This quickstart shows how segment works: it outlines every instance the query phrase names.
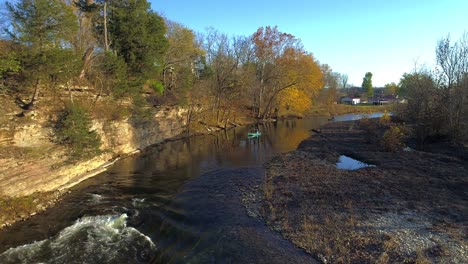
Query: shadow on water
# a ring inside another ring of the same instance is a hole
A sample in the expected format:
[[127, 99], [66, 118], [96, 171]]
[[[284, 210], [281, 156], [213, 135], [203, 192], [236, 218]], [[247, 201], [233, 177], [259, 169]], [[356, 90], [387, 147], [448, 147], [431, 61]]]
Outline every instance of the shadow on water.
[[[0, 259], [5, 263], [24, 263], [46, 261], [54, 263], [81, 262], [129, 262], [126, 256], [131, 256], [132, 261], [143, 263], [156, 259], [162, 262], [181, 260], [187, 254], [196, 254], [195, 250], [204, 251], [199, 244], [200, 233], [208, 223], [198, 223], [187, 217], [183, 200], [174, 202], [174, 198], [188, 181], [208, 172], [223, 169], [247, 167], [259, 168], [266, 161], [276, 154], [294, 150], [300, 142], [310, 136], [310, 129], [319, 127], [327, 122], [327, 117], [297, 120], [289, 120], [259, 125], [262, 135], [257, 138], [247, 139], [247, 133], [251, 127], [239, 128], [211, 135], [197, 136], [152, 147], [141, 154], [123, 159], [101, 174], [87, 180], [72, 188], [70, 193], [54, 207], [25, 221], [0, 231]], [[131, 250], [127, 248], [129, 244], [135, 245]], [[100, 250], [86, 250], [96, 247]], [[170, 255], [175, 259], [167, 259]]]

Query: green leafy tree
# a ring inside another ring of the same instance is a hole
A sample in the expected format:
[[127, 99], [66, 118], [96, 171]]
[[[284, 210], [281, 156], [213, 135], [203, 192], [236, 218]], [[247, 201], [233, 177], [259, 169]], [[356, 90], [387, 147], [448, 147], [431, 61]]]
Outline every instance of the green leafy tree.
[[1, 52], [0, 55], [0, 78], [4, 78], [4, 76], [8, 73], [12, 73], [17, 72], [21, 69], [18, 59], [14, 53], [5, 53]]
[[396, 83], [392, 82], [391, 83], [385, 84], [384, 88], [385, 90], [385, 94], [390, 95], [398, 95], [399, 93], [399, 87]]
[[194, 73], [195, 63], [204, 53], [196, 39], [193, 31], [176, 22], [170, 21], [166, 22], [168, 28], [167, 35], [169, 45], [164, 57], [163, 82], [167, 92], [177, 95], [179, 95], [193, 84], [194, 78], [196, 77]]
[[4, 90], [6, 88], [4, 85], [5, 80], [11, 75], [16, 73], [20, 71], [21, 67], [20, 62], [16, 53], [10, 46], [10, 43], [6, 41], [0, 41], [0, 90]]
[[447, 118], [444, 111], [445, 107], [445, 102], [441, 100], [442, 91], [437, 88], [437, 84], [432, 75], [427, 71], [422, 70], [404, 74], [400, 81], [401, 90], [405, 93], [408, 99], [408, 103], [405, 111], [404, 116], [407, 121], [415, 124], [414, 133], [419, 142], [420, 146], [424, 144], [426, 139], [431, 136], [443, 132], [444, 128], [447, 128]]
[[75, 103], [71, 103], [60, 113], [55, 128], [55, 134], [58, 142], [70, 148], [72, 158], [79, 159], [91, 157], [99, 153], [99, 149], [101, 142], [99, 135], [94, 131], [91, 130], [92, 123], [87, 111], [86, 108], [79, 104]]
[[[64, 1], [58, 0], [21, 0], [14, 2], [7, 2], [6, 6], [10, 20], [10, 26], [5, 30], [12, 40], [24, 46], [23, 61], [25, 66], [22, 71], [34, 87], [34, 93], [29, 103], [25, 105], [25, 109], [33, 106], [39, 95], [40, 88], [47, 85], [52, 80], [57, 80], [57, 76], [67, 72], [70, 60], [69, 56], [63, 56], [61, 49], [69, 49], [72, 38], [76, 35], [78, 27], [76, 17], [71, 8]], [[51, 68], [57, 69], [51, 78]]]
[[365, 75], [365, 77], [363, 79], [362, 87], [364, 91], [367, 95], [369, 98], [373, 96], [374, 92], [373, 90], [372, 79], [373, 74], [371, 72], [367, 72]]
[[111, 37], [111, 48], [115, 51], [117, 55], [123, 58], [128, 67], [128, 76], [131, 81], [131, 87], [138, 89], [149, 80], [154, 79], [159, 79], [163, 66], [163, 58], [168, 46], [168, 42], [165, 36], [166, 30], [164, 19], [157, 14], [150, 10], [150, 4], [145, 0], [117, 0], [112, 2], [111, 9], [112, 14], [109, 19], [109, 33]]
[[98, 54], [95, 59], [96, 61], [93, 65], [91, 72], [95, 74], [94, 78], [98, 80], [96, 84], [100, 91], [99, 94], [102, 95], [103, 93], [108, 94], [112, 94], [116, 98], [120, 98], [126, 95], [128, 91], [128, 80], [127, 71], [128, 73], [127, 65], [122, 57], [117, 56], [117, 55], [110, 52], [104, 52]]

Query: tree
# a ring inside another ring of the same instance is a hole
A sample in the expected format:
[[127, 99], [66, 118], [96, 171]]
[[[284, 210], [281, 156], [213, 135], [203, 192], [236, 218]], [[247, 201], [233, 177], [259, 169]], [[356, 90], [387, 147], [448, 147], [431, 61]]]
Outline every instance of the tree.
[[418, 139], [421, 146], [429, 136], [440, 133], [443, 128], [446, 121], [443, 110], [443, 102], [439, 99], [441, 94], [441, 90], [437, 88], [436, 82], [428, 71], [422, 70], [404, 74], [400, 81], [401, 90], [407, 94], [408, 102], [406, 113], [406, 119], [415, 124], [415, 134]]
[[65, 109], [59, 114], [58, 119], [55, 125], [55, 132], [58, 143], [65, 145], [70, 148], [72, 158], [79, 159], [91, 156], [99, 153], [99, 148], [101, 144], [100, 136], [94, 131], [91, 130], [92, 122], [86, 109], [82, 105], [75, 103], [71, 103], [65, 107]]
[[[286, 51], [284, 55], [277, 62], [281, 70], [285, 74], [279, 81], [279, 89], [274, 89], [277, 95], [270, 96], [271, 100], [277, 99], [274, 97], [277, 96], [282, 99], [281, 95], [292, 96], [303, 96], [302, 100], [297, 100], [296, 105], [293, 109], [297, 109], [301, 113], [303, 113], [311, 107], [312, 103], [312, 99], [318, 95], [318, 91], [322, 88], [322, 73], [318, 62], [314, 59], [312, 55], [301, 51], [291, 49]], [[268, 114], [271, 109], [271, 104], [266, 104], [270, 109], [266, 109]]]
[[294, 88], [284, 90], [278, 95], [279, 101], [281, 108], [294, 113], [303, 114], [307, 112], [311, 108], [312, 104], [312, 99], [310, 95], [306, 94], [303, 90], [293, 87]]
[[333, 72], [332, 68], [327, 64], [322, 64], [321, 67], [322, 73], [323, 75], [322, 80], [324, 89], [325, 87], [326, 95], [326, 102], [328, 105], [333, 103], [336, 102], [337, 92], [337, 91], [339, 84], [340, 78], [340, 74], [335, 72]]
[[[23, 57], [23, 70], [32, 82], [34, 86], [34, 92], [29, 103], [23, 106], [27, 109], [33, 106], [39, 95], [40, 88], [51, 81], [51, 77], [55, 80], [60, 76], [69, 72], [66, 66], [70, 66], [69, 62], [77, 62], [73, 59], [74, 55], [70, 50], [67, 56], [63, 56], [62, 50], [67, 50], [70, 45], [71, 41], [77, 30], [77, 21], [72, 9], [60, 0], [21, 0], [14, 3], [8, 1], [6, 5], [11, 21], [11, 25], [6, 30], [11, 39], [25, 47]], [[52, 73], [51, 69], [56, 69]]]
[[449, 123], [450, 133], [453, 137], [458, 137], [462, 135], [463, 113], [467, 106], [468, 89], [466, 80], [468, 71], [468, 33], [465, 33], [460, 40], [452, 44], [449, 35], [438, 42], [436, 49], [437, 68], [436, 69], [436, 77], [439, 87], [443, 92], [442, 98], [445, 102], [446, 112]]
[[[77, 14], [80, 27], [79, 38], [86, 40], [93, 39], [92, 42], [97, 41], [103, 48], [105, 52], [109, 52], [110, 49], [108, 24], [109, 6], [111, 0], [73, 0], [72, 3], [77, 9]], [[65, 0], [68, 2], [69, 0]], [[84, 43], [85, 45], [88, 43]]]
[[365, 75], [365, 76], [363, 79], [362, 87], [363, 89], [366, 93], [369, 98], [373, 96], [374, 92], [373, 94], [372, 78], [373, 74], [371, 72], [367, 72]]
[[347, 74], [340, 74], [339, 80], [340, 80], [341, 89], [343, 89], [343, 90], [348, 88], [348, 79], [349, 79]]
[[122, 57], [128, 66], [128, 74], [134, 88], [138, 89], [149, 80], [159, 80], [164, 62], [164, 55], [168, 47], [168, 43], [165, 36], [166, 30], [164, 19], [157, 14], [150, 10], [150, 4], [145, 0], [116, 0], [112, 2], [111, 10], [112, 15], [109, 19], [109, 32], [111, 36], [110, 46], [115, 51], [117, 55]]
[[398, 95], [399, 93], [399, 86], [393, 82], [387, 84], [386, 83], [384, 87], [385, 91], [385, 94], [390, 95]]
[[105, 91], [106, 94], [112, 94], [116, 98], [121, 98], [128, 94], [128, 71], [127, 66], [123, 58], [116, 55], [110, 52], [102, 52], [97, 54], [96, 58], [91, 70], [94, 79], [98, 80], [95, 86], [99, 87], [100, 89], [98, 96], [102, 95]]
[[[195, 77], [195, 63], [204, 53], [200, 46], [201, 45], [196, 39], [193, 31], [175, 22], [167, 20], [166, 22], [168, 31], [167, 29], [168, 48], [164, 56], [163, 81], [166, 92], [180, 93], [192, 85]], [[182, 90], [177, 91], [178, 88]]]
[[21, 67], [20, 62], [11, 42], [7, 41], [0, 41], [0, 90], [4, 90], [4, 82], [10, 74], [14, 74], [20, 71]]
[[207, 61], [211, 71], [211, 92], [214, 99], [213, 105], [213, 109], [216, 113], [216, 121], [219, 122], [223, 119], [224, 114], [221, 113], [221, 109], [226, 110], [226, 104], [231, 100], [228, 100], [236, 91], [239, 87], [241, 85], [238, 68], [240, 64], [240, 59], [235, 51], [234, 39], [230, 40], [228, 36], [210, 28], [205, 38], [204, 47], [206, 51]]
[[311, 54], [306, 53], [303, 48], [301, 41], [290, 34], [280, 32], [277, 27], [269, 27], [259, 28], [252, 36], [254, 46], [257, 71], [257, 82], [254, 100], [258, 112], [257, 117], [262, 118], [268, 117], [277, 96], [284, 90], [294, 87], [308, 91], [311, 95], [315, 95], [318, 90], [322, 87], [320, 67]]
[[93, 0], [74, 0], [71, 5], [78, 20], [78, 26], [79, 26], [77, 34], [72, 43], [77, 53], [81, 55], [82, 61], [82, 66], [78, 80], [81, 81], [86, 80], [87, 75], [91, 75], [89, 72], [92, 67], [94, 56], [93, 56], [97, 46], [98, 46], [98, 42], [96, 38], [96, 18], [100, 13], [99, 5]]

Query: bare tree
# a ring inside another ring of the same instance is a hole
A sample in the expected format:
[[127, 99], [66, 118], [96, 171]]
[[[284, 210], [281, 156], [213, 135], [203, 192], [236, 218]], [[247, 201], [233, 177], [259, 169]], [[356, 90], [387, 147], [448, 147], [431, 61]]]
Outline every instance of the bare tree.
[[437, 45], [436, 50], [437, 67], [435, 72], [438, 85], [443, 90], [443, 98], [445, 102], [445, 106], [449, 123], [450, 130], [453, 136], [459, 136], [461, 131], [463, 107], [465, 107], [468, 93], [465, 80], [468, 72], [468, 33], [465, 33], [460, 40], [451, 45], [450, 35], [440, 40]]
[[339, 77], [341, 88], [344, 90], [348, 88], [348, 75], [346, 74], [340, 74], [340, 79]]
[[233, 93], [240, 84], [237, 76], [238, 68], [240, 64], [240, 59], [237, 55], [232, 40], [225, 34], [220, 33], [211, 28], [205, 38], [205, 49], [207, 53], [207, 62], [212, 70], [212, 94], [214, 98], [212, 110], [216, 113], [216, 121], [218, 122], [222, 121], [226, 107], [226, 103], [230, 93]]

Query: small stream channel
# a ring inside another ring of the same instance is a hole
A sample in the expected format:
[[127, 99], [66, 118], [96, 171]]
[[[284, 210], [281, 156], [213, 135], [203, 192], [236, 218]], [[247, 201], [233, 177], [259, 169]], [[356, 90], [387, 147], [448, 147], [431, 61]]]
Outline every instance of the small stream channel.
[[[261, 125], [262, 137], [247, 139], [247, 132], [253, 127], [243, 127], [211, 135], [199, 136], [171, 142], [150, 148], [141, 154], [123, 159], [112, 166], [105, 172], [87, 180], [72, 188], [70, 193], [54, 207], [38, 215], [0, 231], [0, 259], [0, 263], [146, 263], [150, 262], [173, 263], [186, 262], [189, 255], [194, 263], [198, 254], [207, 254], [199, 244], [200, 231], [211, 223], [198, 223], [189, 218], [185, 211], [187, 198], [178, 200], [177, 196], [183, 189], [185, 184], [205, 173], [223, 169], [230, 169], [250, 167], [261, 170], [262, 164], [277, 154], [294, 150], [300, 142], [310, 136], [310, 129], [316, 129], [328, 122], [326, 117], [316, 117], [299, 120], [288, 120]], [[349, 115], [348, 118], [337, 117], [335, 121], [354, 120], [356, 115]], [[242, 254], [242, 252], [229, 252], [229, 254]]]

